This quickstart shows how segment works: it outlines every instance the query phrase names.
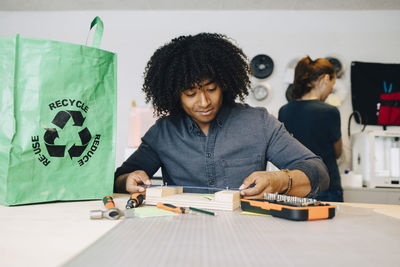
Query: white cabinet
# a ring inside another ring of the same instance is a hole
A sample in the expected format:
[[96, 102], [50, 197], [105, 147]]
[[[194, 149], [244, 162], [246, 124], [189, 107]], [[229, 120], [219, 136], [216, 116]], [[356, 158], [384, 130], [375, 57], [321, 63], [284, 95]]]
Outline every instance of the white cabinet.
[[360, 203], [383, 204], [400, 204], [400, 188], [371, 188], [361, 187], [357, 188], [347, 187], [343, 187], [343, 192], [344, 202]]

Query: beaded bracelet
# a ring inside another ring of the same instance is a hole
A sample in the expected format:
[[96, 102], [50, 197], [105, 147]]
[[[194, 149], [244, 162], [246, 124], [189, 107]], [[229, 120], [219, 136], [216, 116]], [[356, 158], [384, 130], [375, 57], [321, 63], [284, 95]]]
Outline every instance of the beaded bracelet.
[[289, 177], [288, 186], [286, 190], [280, 193], [281, 194], [286, 194], [291, 190], [292, 186], [292, 176], [290, 175], [290, 171], [287, 169], [282, 169], [281, 171], [285, 172], [288, 176]]

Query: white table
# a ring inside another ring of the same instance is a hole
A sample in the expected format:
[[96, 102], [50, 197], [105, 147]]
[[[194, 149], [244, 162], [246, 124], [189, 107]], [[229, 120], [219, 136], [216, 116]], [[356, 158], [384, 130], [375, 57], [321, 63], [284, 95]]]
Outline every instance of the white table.
[[[42, 204], [28, 205], [12, 207], [0, 206], [0, 238], [2, 242], [0, 244], [0, 266], [58, 266], [67, 262], [106, 233], [121, 221], [103, 220], [89, 220], [89, 211], [96, 209], [104, 209], [101, 200], [98, 201], [60, 202]], [[388, 215], [400, 219], [400, 205], [382, 205], [360, 204], [345, 203], [340, 206], [366, 207], [373, 208], [376, 212]], [[115, 200], [116, 206], [122, 209], [125, 205], [129, 195], [119, 194], [115, 194]], [[315, 222], [309, 222], [309, 227]], [[279, 224], [275, 224], [279, 229]], [[315, 248], [323, 250], [325, 248]], [[155, 242], [154, 246], [158, 246]]]

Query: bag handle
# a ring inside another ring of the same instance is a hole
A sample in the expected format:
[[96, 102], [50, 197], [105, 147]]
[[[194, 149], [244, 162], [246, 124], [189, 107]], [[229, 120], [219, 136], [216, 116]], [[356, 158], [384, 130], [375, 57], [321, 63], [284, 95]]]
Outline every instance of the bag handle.
[[90, 33], [90, 32], [95, 25], [96, 27], [92, 40], [92, 47], [99, 48], [101, 43], [103, 32], [104, 27], [103, 22], [100, 18], [101, 17], [96, 16], [91, 23], [90, 28], [86, 41], [86, 45], [87, 45]]

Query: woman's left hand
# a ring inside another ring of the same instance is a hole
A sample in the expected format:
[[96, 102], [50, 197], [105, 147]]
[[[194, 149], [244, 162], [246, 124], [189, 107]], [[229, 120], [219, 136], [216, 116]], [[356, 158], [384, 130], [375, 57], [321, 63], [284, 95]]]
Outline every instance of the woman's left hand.
[[241, 194], [244, 198], [264, 198], [264, 193], [278, 193], [284, 191], [288, 185], [288, 176], [285, 172], [279, 171], [267, 172], [269, 171], [256, 171], [246, 178], [243, 182], [239, 189]]

